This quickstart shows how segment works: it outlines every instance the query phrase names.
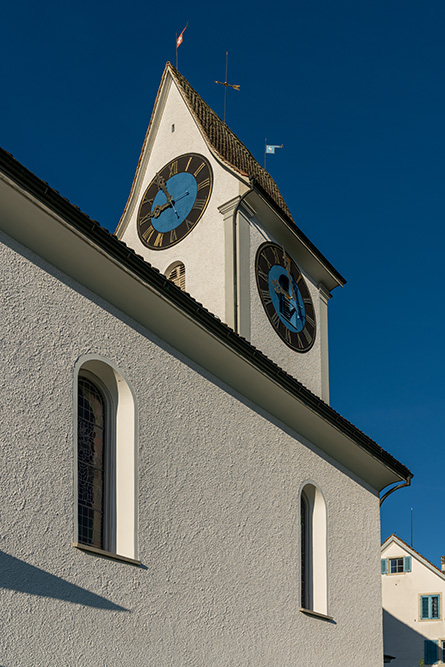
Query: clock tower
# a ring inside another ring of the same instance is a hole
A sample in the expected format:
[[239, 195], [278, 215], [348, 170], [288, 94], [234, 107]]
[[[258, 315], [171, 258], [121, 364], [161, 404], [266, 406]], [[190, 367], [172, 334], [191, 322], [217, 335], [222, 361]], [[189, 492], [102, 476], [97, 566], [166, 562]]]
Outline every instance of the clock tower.
[[332, 290], [346, 282], [296, 225], [276, 184], [241, 142], [209, 107], [176, 69], [167, 62], [161, 82], [128, 200], [116, 232], [119, 238], [233, 329], [326, 402], [329, 402], [327, 306]]

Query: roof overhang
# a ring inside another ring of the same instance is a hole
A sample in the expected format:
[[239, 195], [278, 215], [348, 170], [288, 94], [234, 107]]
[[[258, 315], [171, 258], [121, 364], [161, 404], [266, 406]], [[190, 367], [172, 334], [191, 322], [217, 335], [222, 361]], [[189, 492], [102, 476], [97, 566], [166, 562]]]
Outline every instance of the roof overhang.
[[5, 173], [0, 173], [1, 226], [3, 231], [154, 333], [169, 344], [298, 433], [309, 447], [315, 447], [344, 466], [378, 492], [390, 484], [412, 478], [409, 470], [303, 386], [177, 287], [126, 246], [3, 152], [0, 161]]

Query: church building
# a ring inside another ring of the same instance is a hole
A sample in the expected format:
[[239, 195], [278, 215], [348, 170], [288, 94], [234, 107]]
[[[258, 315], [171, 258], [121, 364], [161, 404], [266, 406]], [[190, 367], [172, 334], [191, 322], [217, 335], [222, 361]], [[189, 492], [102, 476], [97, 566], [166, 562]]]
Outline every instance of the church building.
[[2, 613], [0, 664], [28, 666], [186, 667], [382, 666], [383, 658], [380, 559], [380, 498], [390, 486], [410, 484], [412, 472], [329, 406], [328, 303], [334, 289], [346, 281], [297, 226], [274, 180], [175, 68], [166, 64], [130, 193], [115, 235], [110, 234], [4, 151], [0, 151], [1, 391], [1, 503], [0, 586]]

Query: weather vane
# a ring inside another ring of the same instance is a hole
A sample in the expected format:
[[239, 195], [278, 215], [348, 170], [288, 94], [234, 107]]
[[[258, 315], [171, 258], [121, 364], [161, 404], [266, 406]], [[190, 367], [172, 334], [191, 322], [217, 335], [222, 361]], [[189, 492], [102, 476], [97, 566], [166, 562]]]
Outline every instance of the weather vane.
[[227, 87], [231, 87], [235, 90], [240, 90], [240, 85], [236, 84], [230, 84], [227, 82], [228, 66], [228, 52], [226, 52], [226, 66], [225, 81], [223, 82], [215, 81], [215, 83], [222, 85], [224, 85], [225, 89], [224, 104], [224, 124], [226, 124], [226, 115], [227, 95]]

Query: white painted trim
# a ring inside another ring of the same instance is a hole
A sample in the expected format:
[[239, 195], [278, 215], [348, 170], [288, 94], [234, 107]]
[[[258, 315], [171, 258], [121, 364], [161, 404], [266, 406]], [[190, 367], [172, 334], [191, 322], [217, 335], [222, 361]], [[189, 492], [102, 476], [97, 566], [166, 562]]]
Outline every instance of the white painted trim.
[[137, 558], [138, 550], [138, 482], [137, 413], [135, 396], [130, 384], [112, 361], [99, 355], [87, 354], [78, 358], [74, 367], [73, 387], [74, 397], [73, 403], [74, 463], [74, 541], [78, 543], [77, 526], [77, 497], [78, 493], [77, 478], [77, 385], [79, 373], [85, 371], [99, 379], [111, 397], [110, 406], [115, 412], [114, 467], [115, 501], [115, 514], [112, 508], [114, 527], [110, 532], [110, 550], [130, 558]]
[[[300, 512], [302, 495], [304, 494], [309, 505], [310, 521], [308, 528], [308, 533], [311, 544], [309, 551], [311, 560], [307, 582], [311, 589], [310, 600], [313, 610], [321, 614], [327, 615], [329, 606], [328, 583], [328, 515], [326, 499], [320, 487], [311, 480], [307, 480], [300, 486], [298, 507]], [[300, 557], [300, 598], [301, 596], [301, 524], [299, 521], [300, 529], [299, 533], [300, 547], [299, 551]]]

